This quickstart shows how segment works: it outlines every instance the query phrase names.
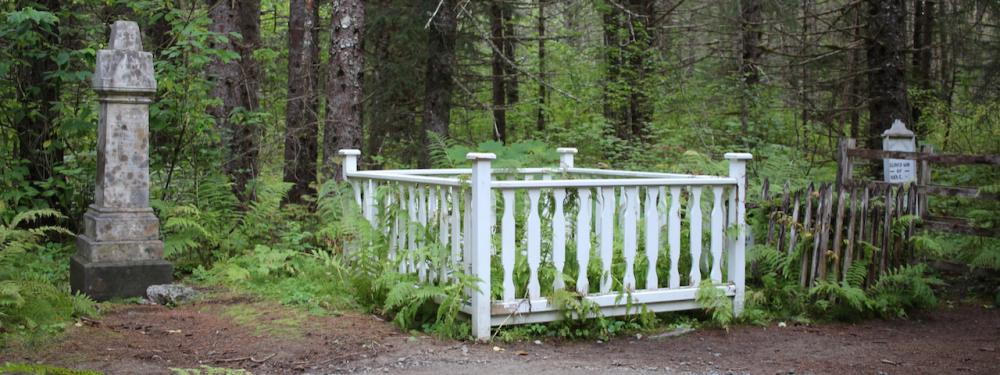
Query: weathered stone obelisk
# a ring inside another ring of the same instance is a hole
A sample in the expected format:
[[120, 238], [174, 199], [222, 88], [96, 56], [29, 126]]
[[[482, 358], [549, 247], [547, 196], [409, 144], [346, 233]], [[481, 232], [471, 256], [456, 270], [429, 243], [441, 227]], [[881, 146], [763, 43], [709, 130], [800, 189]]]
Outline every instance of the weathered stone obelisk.
[[116, 297], [144, 296], [148, 285], [170, 283], [172, 279], [172, 264], [163, 260], [163, 244], [159, 238], [159, 222], [149, 204], [148, 108], [156, 91], [152, 54], [143, 51], [137, 23], [129, 21], [117, 21], [112, 26], [108, 49], [98, 51], [92, 86], [98, 94], [100, 113], [98, 128], [97, 176], [94, 202], [84, 216], [84, 232], [77, 237], [77, 253], [71, 258], [70, 277], [72, 290], [81, 292], [97, 300], [105, 300]]

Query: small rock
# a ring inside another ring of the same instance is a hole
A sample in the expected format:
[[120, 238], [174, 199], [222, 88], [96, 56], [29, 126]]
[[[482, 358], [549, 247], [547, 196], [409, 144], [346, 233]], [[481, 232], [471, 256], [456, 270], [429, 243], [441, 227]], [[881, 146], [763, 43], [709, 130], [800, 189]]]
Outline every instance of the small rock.
[[787, 327], [787, 326], [786, 322], [779, 322], [778, 325], [778, 327], [785, 328], [783, 327]]
[[540, 345], [543, 343], [539, 340], [534, 340], [534, 344], [536, 345]]
[[151, 301], [161, 305], [178, 305], [192, 300], [199, 294], [193, 289], [181, 284], [164, 284], [160, 285], [152, 285], [147, 288], [146, 292], [147, 298]]
[[461, 348], [461, 352], [462, 350], [463, 355], [467, 355], [469, 350], [467, 346], [466, 345], [462, 345]]

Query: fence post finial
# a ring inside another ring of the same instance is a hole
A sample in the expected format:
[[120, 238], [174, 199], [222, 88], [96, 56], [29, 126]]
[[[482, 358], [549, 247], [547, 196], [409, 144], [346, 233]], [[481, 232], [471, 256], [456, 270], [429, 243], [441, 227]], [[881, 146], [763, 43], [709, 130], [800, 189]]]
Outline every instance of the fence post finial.
[[472, 333], [478, 340], [485, 341], [490, 338], [491, 326], [491, 287], [490, 282], [491, 230], [492, 193], [491, 188], [491, 161], [495, 159], [497, 155], [490, 153], [467, 153], [467, 159], [472, 161], [471, 183], [471, 200], [470, 211], [466, 215], [472, 215], [470, 221], [471, 227], [470, 236], [465, 245], [470, 247], [468, 253], [470, 257], [471, 275], [478, 278], [478, 290], [471, 291], [472, 317]]
[[743, 311], [745, 296], [745, 274], [746, 240], [747, 236], [745, 199], [746, 199], [746, 162], [752, 159], [752, 155], [748, 153], [727, 153], [723, 156], [729, 161], [729, 177], [736, 179], [737, 189], [731, 197], [731, 203], [736, 206], [729, 209], [735, 209], [735, 224], [737, 228], [736, 240], [733, 247], [729, 251], [729, 277], [736, 290], [733, 303], [735, 316], [739, 316]]
[[344, 157], [344, 161], [342, 165], [343, 170], [343, 174], [345, 181], [348, 177], [348, 173], [352, 173], [357, 171], [358, 159], [361, 153], [361, 151], [357, 149], [342, 149], [338, 151], [338, 154]]
[[559, 155], [560, 165], [560, 169], [566, 170], [564, 169], [574, 168], [574, 156], [577, 152], [576, 148], [561, 147], [556, 150]]

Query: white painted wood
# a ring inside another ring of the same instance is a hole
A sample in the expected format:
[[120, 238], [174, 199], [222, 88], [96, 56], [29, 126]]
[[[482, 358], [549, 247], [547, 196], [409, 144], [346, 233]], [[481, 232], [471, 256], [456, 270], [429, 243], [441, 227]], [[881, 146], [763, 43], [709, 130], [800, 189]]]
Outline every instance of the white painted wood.
[[602, 271], [600, 286], [601, 293], [609, 293], [612, 285], [611, 270], [613, 255], [614, 228], [615, 220], [616, 202], [615, 187], [605, 187], [600, 189], [602, 199], [601, 204], [602, 208], [601, 217], [600, 246], [600, 255]]
[[589, 293], [589, 281], [587, 275], [591, 249], [591, 217], [590, 219], [592, 206], [591, 197], [591, 192], [589, 188], [579, 188], [577, 190], [579, 208], [577, 216], [576, 233], [576, 253], [578, 266], [577, 287], [578, 294], [585, 295]]
[[702, 217], [701, 202], [702, 186], [693, 186], [691, 189], [691, 195], [689, 216], [690, 234], [690, 242], [689, 247], [692, 261], [689, 276], [691, 282], [691, 286], [698, 286], [702, 278], [700, 268], [702, 252]]
[[406, 272], [409, 273], [416, 271], [414, 263], [414, 252], [417, 248], [417, 228], [416, 224], [418, 221], [418, 209], [416, 187], [411, 184], [407, 186], [408, 209], [407, 234], [407, 247], [405, 252]]
[[657, 289], [659, 284], [656, 268], [659, 252], [659, 234], [660, 230], [658, 206], [658, 197], [659, 189], [654, 187], [646, 188], [645, 215], [645, 248], [648, 265], [646, 280], [646, 289]]
[[[393, 204], [399, 200], [393, 199], [397, 197], [396, 190], [392, 184], [387, 184], [386, 203], [384, 212], [389, 215], [388, 220], [390, 224], [388, 239], [388, 245], [389, 249], [388, 254], [389, 259], [393, 261], [397, 260], [396, 254], [398, 250], [398, 239], [400, 234], [399, 229], [399, 220], [398, 209], [393, 211], [393, 207], [398, 207]], [[392, 212], [397, 210], [397, 214]]]
[[636, 282], [634, 272], [634, 267], [638, 244], [638, 230], [637, 225], [639, 210], [639, 187], [629, 187], [625, 189], [623, 237], [623, 253], [625, 264], [625, 270], [622, 282], [625, 291], [632, 291], [636, 290]]
[[501, 262], [503, 270], [503, 291], [502, 295], [503, 301], [513, 301], [515, 297], [515, 286], [513, 280], [513, 273], [515, 265], [515, 237], [516, 233], [515, 212], [515, 190], [502, 190], [504, 207], [503, 216], [501, 227], [502, 236], [501, 243]]
[[680, 285], [679, 269], [678, 262], [679, 264], [681, 229], [680, 206], [680, 200], [681, 188], [677, 186], [670, 186], [671, 202], [668, 215], [668, 231], [669, 253], [670, 264], [668, 284], [670, 288], [678, 288]]
[[463, 200], [464, 204], [463, 217], [463, 247], [462, 245], [464, 272], [467, 274], [471, 274], [472, 270], [471, 256], [472, 242], [472, 196], [471, 189], [463, 189]]
[[450, 260], [448, 243], [450, 238], [448, 213], [449, 205], [447, 199], [447, 192], [448, 188], [443, 186], [438, 188], [438, 209], [437, 214], [439, 234], [439, 244], [441, 251], [440, 256], [447, 260], [441, 262], [440, 269], [438, 270], [439, 282], [444, 285], [447, 281]]
[[348, 181], [352, 187], [354, 195], [355, 200], [357, 203], [359, 208], [361, 208], [363, 213], [365, 207], [363, 201], [362, 202], [361, 184], [358, 179], [352, 179]]
[[747, 153], [726, 153], [725, 158], [729, 160], [729, 176], [737, 181], [736, 192], [735, 213], [737, 230], [736, 243], [730, 254], [731, 278], [736, 289], [733, 303], [735, 315], [739, 316], [743, 311], [745, 295], [745, 251], [747, 231], [745, 220], [746, 211], [745, 207], [746, 191], [746, 162], [753, 157]]
[[723, 202], [723, 192], [724, 188], [720, 186], [716, 186], [712, 188], [714, 198], [713, 201], [713, 207], [711, 215], [711, 255], [712, 259], [710, 277], [713, 283], [721, 283], [722, 279], [721, 265], [723, 246], [725, 227], [724, 229]]
[[400, 173], [396, 174], [384, 173], [387, 171], [360, 171], [351, 173], [350, 179], [356, 179], [365, 178], [383, 181], [393, 181], [431, 185], [448, 186], [462, 186], [462, 181], [457, 178], [448, 178], [424, 176]]
[[[422, 247], [426, 246], [425, 239], [426, 230], [428, 222], [426, 185], [417, 185], [417, 204], [418, 214], [417, 221], [418, 227], [416, 228], [417, 234], [417, 246]], [[419, 280], [422, 282], [427, 282], [427, 265], [423, 255], [424, 254], [414, 253], [414, 260]]]
[[[695, 299], [699, 289], [690, 287], [675, 289], [642, 290], [629, 294], [624, 298], [618, 293], [585, 296], [584, 299], [600, 307], [602, 316], [608, 317], [637, 314], [643, 305], [649, 312], [661, 312], [700, 309], [702, 308]], [[493, 305], [492, 310], [492, 322], [493, 326], [524, 324], [556, 321], [562, 319], [563, 312], [549, 303], [547, 298], [532, 300], [519, 299], [513, 302]], [[717, 287], [725, 296], [733, 296], [736, 290], [730, 285], [721, 285]]]
[[473, 227], [470, 232], [472, 237], [469, 243], [473, 246], [470, 250], [472, 269], [471, 276], [478, 278], [478, 290], [471, 292], [472, 317], [472, 334], [479, 340], [489, 340], [491, 331], [490, 262], [491, 243], [490, 222], [491, 197], [493, 193], [491, 189], [491, 160], [495, 159], [495, 154], [468, 153], [467, 158], [472, 160], [471, 191], [472, 199], [470, 214]]
[[398, 206], [395, 217], [397, 237], [397, 259], [399, 272], [405, 274], [407, 271], [408, 241], [407, 237], [408, 231], [408, 217], [407, 200], [405, 192], [405, 188], [403, 184], [397, 184], [398, 192], [397, 198]]
[[527, 191], [529, 199], [529, 211], [527, 223], [527, 261], [529, 268], [529, 279], [527, 287], [529, 298], [540, 298], [540, 286], [538, 278], [538, 270], [540, 265], [541, 253], [540, 247], [541, 243], [541, 226], [539, 214], [539, 204], [540, 190], [536, 189], [531, 189]]
[[374, 181], [370, 179], [363, 180], [364, 191], [363, 194], [363, 204], [362, 208], [363, 216], [368, 220], [370, 224], [375, 224], [374, 219], [374, 207], [375, 203], [374, 196]]
[[656, 189], [658, 189], [659, 200], [657, 208], [659, 213], [659, 223], [661, 231], [664, 226], [667, 226], [668, 222], [667, 217], [668, 208], [667, 195], [667, 191], [665, 186], [660, 186]]
[[563, 278], [563, 273], [565, 261], [566, 241], [566, 225], [564, 209], [564, 202], [566, 195], [565, 189], [558, 188], [553, 190], [553, 196], [555, 207], [552, 222], [552, 244], [553, 248], [552, 251], [553, 263], [556, 270], [553, 286], [553, 290], [560, 290], [565, 288], [565, 284]]
[[462, 261], [461, 252], [462, 247], [461, 240], [461, 223], [462, 217], [461, 208], [460, 193], [459, 188], [453, 187], [448, 187], [448, 191], [450, 196], [451, 206], [451, 211], [449, 217], [451, 221], [451, 237], [450, 242], [452, 263], [454, 267], [459, 267]]
[[574, 156], [577, 152], [577, 148], [557, 148], [557, 152], [559, 155], [560, 165], [560, 169], [564, 171], [574, 167]]

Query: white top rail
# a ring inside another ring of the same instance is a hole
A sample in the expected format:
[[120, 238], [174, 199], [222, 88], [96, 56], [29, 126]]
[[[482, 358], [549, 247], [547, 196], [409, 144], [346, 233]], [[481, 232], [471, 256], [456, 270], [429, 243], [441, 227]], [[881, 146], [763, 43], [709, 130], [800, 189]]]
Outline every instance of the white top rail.
[[462, 186], [462, 182], [457, 178], [450, 178], [423, 176], [418, 175], [395, 173], [387, 171], [357, 171], [347, 173], [347, 177], [352, 178], [365, 178], [378, 180], [417, 183], [442, 186]]
[[698, 178], [644, 178], [622, 179], [590, 179], [568, 180], [538, 180], [516, 181], [492, 181], [491, 187], [499, 189], [555, 188], [578, 187], [614, 187], [637, 186], [684, 186], [697, 185], [701, 186], [708, 185], [737, 185], [736, 179], [727, 177], [700, 177]]

